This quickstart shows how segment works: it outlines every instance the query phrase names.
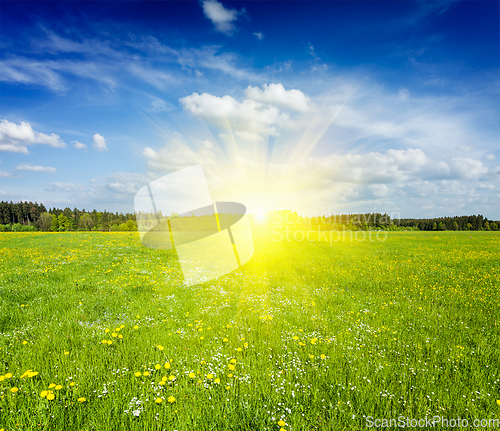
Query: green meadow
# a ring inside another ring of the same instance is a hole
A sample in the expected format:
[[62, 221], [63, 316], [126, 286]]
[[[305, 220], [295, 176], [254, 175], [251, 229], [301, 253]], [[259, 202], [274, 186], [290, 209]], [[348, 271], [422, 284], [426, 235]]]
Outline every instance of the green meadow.
[[302, 240], [302, 235], [280, 237], [273, 232], [254, 232], [255, 256], [236, 272], [200, 285], [186, 287], [174, 251], [143, 248], [136, 232], [0, 233], [0, 429], [11, 430], [354, 430], [368, 429], [367, 418], [421, 418], [432, 416], [473, 419], [500, 418], [500, 232], [392, 232], [362, 241], [349, 236], [330, 242], [314, 232]]

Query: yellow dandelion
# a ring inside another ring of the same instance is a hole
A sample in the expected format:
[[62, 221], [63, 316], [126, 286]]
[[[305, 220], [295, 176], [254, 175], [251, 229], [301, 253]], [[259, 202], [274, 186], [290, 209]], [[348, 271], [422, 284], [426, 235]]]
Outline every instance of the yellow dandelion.
[[5, 378], [11, 378], [12, 377], [12, 373], [6, 373], [5, 376]]
[[116, 338], [117, 337], [117, 333], [114, 332], [110, 335], [112, 335], [112, 337]]
[[174, 379], [175, 381], [175, 376], [174, 375], [170, 375], [169, 378], [169, 380], [173, 381]]
[[165, 370], [166, 369], [170, 369], [171, 367], [170, 363], [168, 362], [167, 361], [164, 365]]
[[228, 365], [229, 370], [233, 371], [235, 368], [235, 366], [231, 364]]
[[278, 420], [278, 424], [280, 427], [284, 427], [286, 424], [286, 422], [282, 420], [280, 420], [279, 422]]
[[75, 386], [75, 384], [76, 383], [72, 382], [70, 384], [71, 387]]
[[320, 356], [321, 359], [326, 359], [326, 355], [322, 354]]
[[216, 378], [215, 380], [214, 378], [214, 383], [215, 383], [219, 384], [220, 382], [220, 378]]
[[226, 390], [229, 390], [230, 388], [229, 384], [227, 387], [226, 385]]
[[137, 331], [138, 328], [137, 324], [136, 326], [135, 324], [134, 329], [136, 329]]
[[163, 380], [159, 382], [159, 386], [160, 385], [162, 386], [166, 384], [166, 381]]
[[149, 376], [151, 374], [147, 371], [146, 371], [142, 374], [145, 376]]
[[105, 331], [105, 333], [109, 333], [110, 331], [110, 329], [106, 328]]
[[168, 402], [173, 403], [176, 401], [175, 397], [173, 396], [169, 396], [168, 401]]
[[136, 372], [135, 375], [137, 377], [139, 377], [143, 374], [140, 372]]
[[164, 349], [164, 347], [160, 345], [158, 345], [157, 348], [161, 351], [165, 350]]
[[17, 387], [13, 387], [12, 389], [11, 387], [11, 392], [15, 393], [18, 392], [19, 389]]
[[48, 399], [46, 400], [53, 400], [55, 397], [55, 395], [51, 393], [49, 393], [46, 398]]
[[500, 400], [497, 400], [497, 403], [500, 407]]
[[237, 351], [240, 352], [242, 351], [242, 348], [237, 348]]
[[119, 337], [117, 338], [122, 339], [123, 337], [123, 335], [121, 334], [117, 336]]
[[189, 374], [190, 379], [191, 378], [195, 378], [195, 374], [196, 373], [192, 372], [190, 373]]
[[107, 343], [109, 345], [113, 344], [112, 343], [112, 340], [108, 340]]
[[22, 343], [24, 345], [26, 345], [28, 343], [25, 339]]
[[208, 374], [207, 377], [207, 379], [212, 379], [213, 377], [213, 375], [212, 374]]
[[297, 336], [293, 336], [293, 338], [292, 336], [293, 340], [297, 340], [300, 338]]
[[83, 397], [79, 397], [77, 401], [81, 403], [85, 402], [86, 400], [87, 399]]
[[55, 389], [58, 390], [62, 389], [62, 385], [57, 385], [56, 384]]
[[107, 340], [102, 340], [101, 343], [103, 344], [107, 344]]
[[160, 370], [161, 369], [161, 365], [160, 364], [156, 364], [155, 367], [156, 370]]
[[48, 391], [45, 390], [41, 392], [40, 395], [42, 398], [46, 397], [48, 395]]
[[163, 399], [161, 398], [157, 398], [156, 397], [155, 402], [158, 404], [162, 403]]
[[48, 389], [53, 388], [57, 385], [54, 383], [51, 383], [51, 385], [50, 383], [48, 387], [50, 388]]

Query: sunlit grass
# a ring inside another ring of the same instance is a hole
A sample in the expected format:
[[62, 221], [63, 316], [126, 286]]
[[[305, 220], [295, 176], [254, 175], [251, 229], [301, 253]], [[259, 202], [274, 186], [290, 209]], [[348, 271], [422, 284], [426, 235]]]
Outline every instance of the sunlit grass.
[[456, 233], [390, 232], [386, 241], [320, 241], [312, 234], [309, 241], [275, 241], [275, 234], [256, 233], [254, 258], [238, 271], [202, 285], [186, 287], [174, 253], [164, 250], [151, 250], [141, 246], [136, 233], [0, 233], [0, 429], [242, 430], [365, 429], [365, 416], [395, 418], [401, 415], [411, 418], [439, 415], [444, 417], [479, 418], [498, 417], [500, 340], [500, 233]]

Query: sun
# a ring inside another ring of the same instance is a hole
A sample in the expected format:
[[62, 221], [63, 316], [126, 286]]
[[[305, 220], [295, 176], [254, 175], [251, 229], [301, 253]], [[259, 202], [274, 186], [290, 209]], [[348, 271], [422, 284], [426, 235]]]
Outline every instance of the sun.
[[256, 212], [255, 215], [256, 220], [260, 221], [264, 221], [264, 220], [266, 216], [267, 215], [263, 212]]

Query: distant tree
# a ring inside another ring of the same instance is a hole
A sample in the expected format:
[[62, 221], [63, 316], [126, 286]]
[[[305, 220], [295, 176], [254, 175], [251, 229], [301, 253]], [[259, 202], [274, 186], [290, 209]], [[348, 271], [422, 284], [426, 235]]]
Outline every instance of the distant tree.
[[466, 228], [467, 226], [467, 230], [471, 230], [473, 229], [473, 225], [471, 223], [467, 223]]
[[51, 214], [52, 219], [51, 230], [54, 231], [58, 231], [59, 229], [58, 219], [56, 215], [55, 214]]
[[456, 221], [454, 221], [453, 224], [453, 229], [454, 231], [458, 231], [459, 229], [458, 225]]
[[50, 231], [52, 226], [52, 222], [53, 220], [52, 215], [46, 212], [44, 212], [39, 218], [37, 221], [38, 229], [42, 231]]
[[488, 221], [486, 221], [485, 223], [484, 221], [483, 228], [484, 230], [488, 231], [490, 230], [490, 226]]
[[86, 230], [92, 230], [94, 226], [94, 224], [93, 219], [88, 215], [90, 214], [85, 213], [80, 217], [78, 225], [78, 228]]
[[70, 225], [70, 220], [62, 213], [57, 217], [58, 225], [58, 230], [61, 231], [67, 231]]

